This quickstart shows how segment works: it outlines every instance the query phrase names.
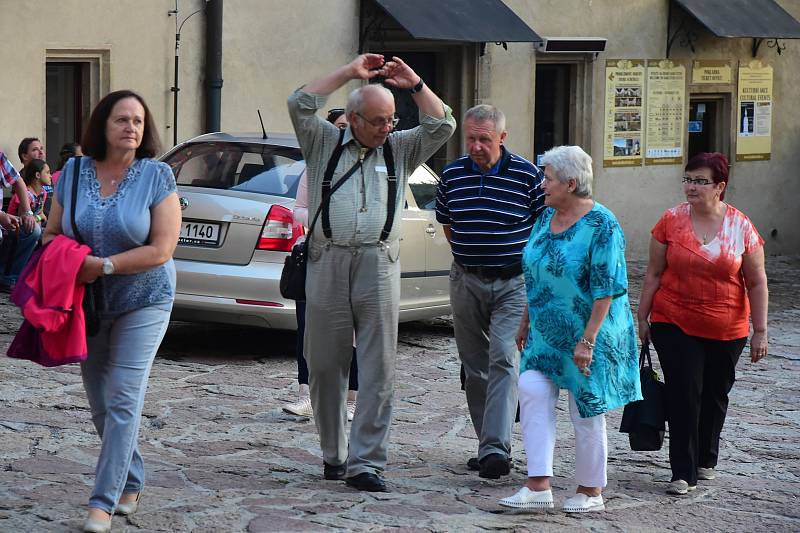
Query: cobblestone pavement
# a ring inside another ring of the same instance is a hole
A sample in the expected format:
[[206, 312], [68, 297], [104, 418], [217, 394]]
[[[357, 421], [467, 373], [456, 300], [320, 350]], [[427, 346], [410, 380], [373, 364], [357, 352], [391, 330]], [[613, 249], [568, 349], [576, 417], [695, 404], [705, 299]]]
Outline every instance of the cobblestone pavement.
[[[744, 353], [723, 436], [718, 477], [684, 498], [664, 495], [668, 474], [666, 449], [652, 453], [630, 452], [625, 436], [617, 433], [620, 411], [608, 415], [610, 458], [606, 513], [574, 517], [556, 511], [533, 515], [508, 513], [495, 501], [516, 491], [525, 480], [524, 453], [516, 426], [513, 475], [498, 481], [483, 480], [464, 466], [477, 447], [458, 380], [459, 367], [449, 318], [402, 325], [400, 334], [395, 419], [392, 431], [387, 495], [353, 491], [340, 482], [322, 482], [322, 466], [314, 424], [282, 413], [279, 405], [295, 398], [293, 336], [257, 330], [174, 324], [153, 368], [140, 439], [149, 477], [140, 509], [133, 517], [114, 517], [114, 531], [248, 532], [353, 530], [368, 531], [800, 531], [800, 443], [798, 393], [800, 346], [800, 258], [769, 258], [771, 356], [762, 364], [752, 365]], [[0, 368], [0, 532], [78, 531], [83, 521], [98, 448], [76, 365], [47, 370], [26, 362], [4, 359]], [[554, 486], [557, 505], [574, 490], [572, 433], [563, 392], [560, 403]], [[0, 306], [0, 347], [4, 352], [19, 322], [16, 311], [4, 301]], [[637, 299], [643, 264], [631, 263], [632, 296]]]

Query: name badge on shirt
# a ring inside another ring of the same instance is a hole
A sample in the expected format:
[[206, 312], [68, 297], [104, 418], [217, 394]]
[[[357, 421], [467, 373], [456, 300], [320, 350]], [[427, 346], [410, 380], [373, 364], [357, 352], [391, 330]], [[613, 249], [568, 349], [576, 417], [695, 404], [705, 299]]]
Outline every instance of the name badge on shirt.
[[387, 168], [385, 165], [376, 165], [375, 170], [376, 172], [381, 173], [387, 174], [388, 173]]

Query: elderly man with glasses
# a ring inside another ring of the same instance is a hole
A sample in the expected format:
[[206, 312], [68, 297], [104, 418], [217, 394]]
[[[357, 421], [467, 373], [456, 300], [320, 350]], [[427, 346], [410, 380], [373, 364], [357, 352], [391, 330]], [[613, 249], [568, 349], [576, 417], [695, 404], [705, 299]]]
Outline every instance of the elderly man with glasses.
[[[317, 225], [310, 231], [306, 287], [307, 301], [304, 349], [310, 373], [310, 393], [323, 456], [325, 480], [344, 480], [359, 491], [387, 491], [381, 475], [386, 465], [394, 383], [400, 288], [399, 239], [405, 186], [409, 175], [447, 141], [456, 127], [451, 111], [399, 57], [386, 60], [380, 54], [365, 54], [294, 92], [288, 100], [289, 113], [307, 164], [309, 213], [322, 212]], [[389, 87], [409, 91], [420, 112], [418, 128], [393, 133], [396, 123], [393, 93], [379, 85], [365, 85], [350, 93], [345, 110], [350, 125], [343, 131], [316, 115], [330, 94], [352, 80], [368, 80], [380, 76]], [[351, 430], [349, 446], [345, 432], [345, 399], [354, 328], [359, 349], [359, 398]]]

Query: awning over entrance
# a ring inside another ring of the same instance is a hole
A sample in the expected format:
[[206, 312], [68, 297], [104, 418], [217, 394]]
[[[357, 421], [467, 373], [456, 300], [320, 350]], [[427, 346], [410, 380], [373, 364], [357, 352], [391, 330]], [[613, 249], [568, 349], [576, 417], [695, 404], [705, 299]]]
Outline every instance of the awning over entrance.
[[774, 0], [674, 0], [712, 33], [718, 37], [733, 38], [778, 38], [793, 39], [800, 38], [800, 23], [787, 12]]
[[424, 39], [469, 42], [541, 42], [540, 36], [535, 32], [509, 8], [500, 0], [375, 0], [381, 7], [416, 39]]

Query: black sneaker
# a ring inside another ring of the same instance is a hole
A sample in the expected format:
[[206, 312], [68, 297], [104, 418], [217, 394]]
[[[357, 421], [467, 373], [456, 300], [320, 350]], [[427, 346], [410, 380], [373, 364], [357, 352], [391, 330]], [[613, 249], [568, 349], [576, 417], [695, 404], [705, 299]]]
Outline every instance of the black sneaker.
[[479, 471], [480, 469], [480, 462], [478, 458], [479, 457], [471, 457], [467, 462], [467, 468], [472, 471]]
[[499, 479], [501, 476], [510, 474], [510, 462], [508, 458], [498, 453], [494, 453], [486, 456], [480, 462], [480, 466], [479, 477], [490, 479]]

